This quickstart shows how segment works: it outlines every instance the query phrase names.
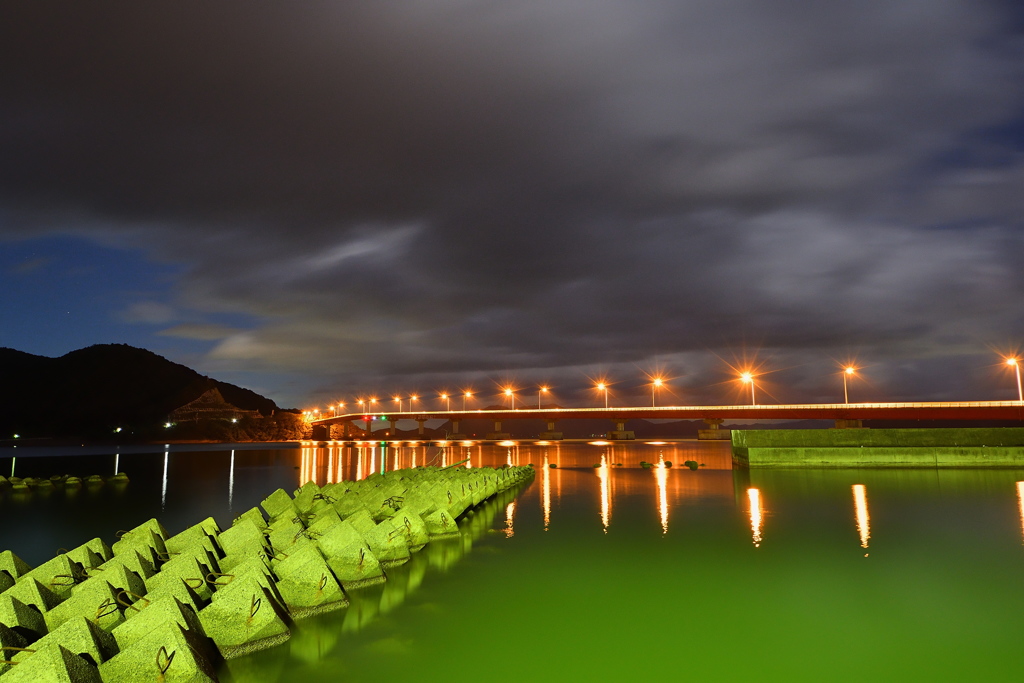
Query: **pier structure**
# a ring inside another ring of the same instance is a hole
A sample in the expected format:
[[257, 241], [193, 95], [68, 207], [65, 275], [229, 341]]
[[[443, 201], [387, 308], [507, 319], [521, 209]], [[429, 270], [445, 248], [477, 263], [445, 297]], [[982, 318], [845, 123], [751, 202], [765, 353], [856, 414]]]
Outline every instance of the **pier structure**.
[[416, 421], [419, 435], [423, 435], [426, 422], [432, 420], [450, 421], [451, 427], [448, 438], [455, 441], [470, 438], [459, 429], [465, 420], [490, 420], [495, 428], [485, 436], [489, 439], [509, 439], [509, 433], [504, 429], [511, 420], [541, 420], [548, 428], [538, 434], [538, 438], [558, 440], [563, 434], [556, 430], [556, 422], [575, 419], [599, 419], [608, 421], [609, 427], [606, 438], [613, 440], [629, 440], [635, 438], [634, 430], [628, 430], [628, 421], [641, 419], [701, 420], [708, 426], [697, 433], [700, 439], [730, 439], [730, 430], [721, 427], [726, 420], [832, 420], [835, 430], [862, 430], [865, 420], [924, 420], [969, 421], [993, 420], [1024, 423], [1024, 401], [926, 402], [725, 405], [709, 406], [630, 406], [587, 408], [536, 408], [418, 411], [375, 413], [362, 412], [320, 417], [311, 421], [314, 440], [329, 440], [332, 425], [341, 425], [346, 439], [353, 425], [363, 421], [366, 433], [376, 416], [389, 424], [386, 436], [395, 436], [398, 422], [404, 420]]

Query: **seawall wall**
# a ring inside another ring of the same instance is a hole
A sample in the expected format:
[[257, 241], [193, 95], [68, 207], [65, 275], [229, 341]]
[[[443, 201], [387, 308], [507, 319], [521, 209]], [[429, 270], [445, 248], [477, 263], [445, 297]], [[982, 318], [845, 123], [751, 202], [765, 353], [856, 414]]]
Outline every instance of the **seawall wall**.
[[1024, 467], [1024, 428], [1001, 428], [862, 429], [752, 430], [732, 430], [733, 462], [735, 466], [755, 468], [779, 468], [920, 467], [924, 468], [967, 467]]

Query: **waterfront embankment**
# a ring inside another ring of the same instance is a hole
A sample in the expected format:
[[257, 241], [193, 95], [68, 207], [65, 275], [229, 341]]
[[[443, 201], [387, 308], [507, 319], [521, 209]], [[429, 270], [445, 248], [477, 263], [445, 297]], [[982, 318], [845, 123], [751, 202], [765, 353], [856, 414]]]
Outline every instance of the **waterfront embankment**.
[[734, 466], [755, 468], [910, 467], [935, 468], [980, 467], [1008, 467], [1024, 465], [1024, 428], [1005, 427], [999, 428], [869, 429], [783, 430], [734, 430], [731, 435]]

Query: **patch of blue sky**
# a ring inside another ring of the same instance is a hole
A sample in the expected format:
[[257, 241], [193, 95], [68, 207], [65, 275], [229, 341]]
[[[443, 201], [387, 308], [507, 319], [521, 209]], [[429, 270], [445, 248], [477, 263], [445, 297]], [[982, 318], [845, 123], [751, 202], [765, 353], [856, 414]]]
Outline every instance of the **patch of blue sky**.
[[154, 262], [143, 251], [111, 248], [81, 238], [64, 235], [48, 236], [0, 244], [0, 345], [41, 355], [58, 356], [75, 349], [98, 343], [123, 343], [150, 348], [160, 345], [153, 333], [175, 316], [173, 301], [176, 282], [185, 269], [182, 265]]

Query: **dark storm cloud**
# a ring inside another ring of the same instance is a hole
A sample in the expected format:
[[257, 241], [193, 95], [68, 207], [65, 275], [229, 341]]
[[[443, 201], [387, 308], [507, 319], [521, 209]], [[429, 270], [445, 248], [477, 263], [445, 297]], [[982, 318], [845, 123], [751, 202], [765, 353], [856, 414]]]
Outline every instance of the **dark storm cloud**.
[[[62, 230], [135, 245], [188, 265], [176, 305], [212, 319], [168, 329], [167, 335], [220, 340], [208, 361], [231, 367], [335, 374], [341, 384], [439, 380], [452, 374], [578, 376], [598, 366], [631, 374], [657, 357], [688, 368], [693, 386], [709, 382], [724, 348], [755, 342], [793, 366], [857, 349], [895, 363], [901, 358], [986, 352], [984, 340], [1020, 335], [1022, 180], [1022, 47], [1010, 5], [972, 1], [832, 3], [794, 2], [490, 2], [450, 1], [384, 3], [25, 3], [4, 6], [0, 19], [0, 229], [10, 235]], [[217, 325], [216, 314], [241, 312], [263, 321], [251, 331]]]

